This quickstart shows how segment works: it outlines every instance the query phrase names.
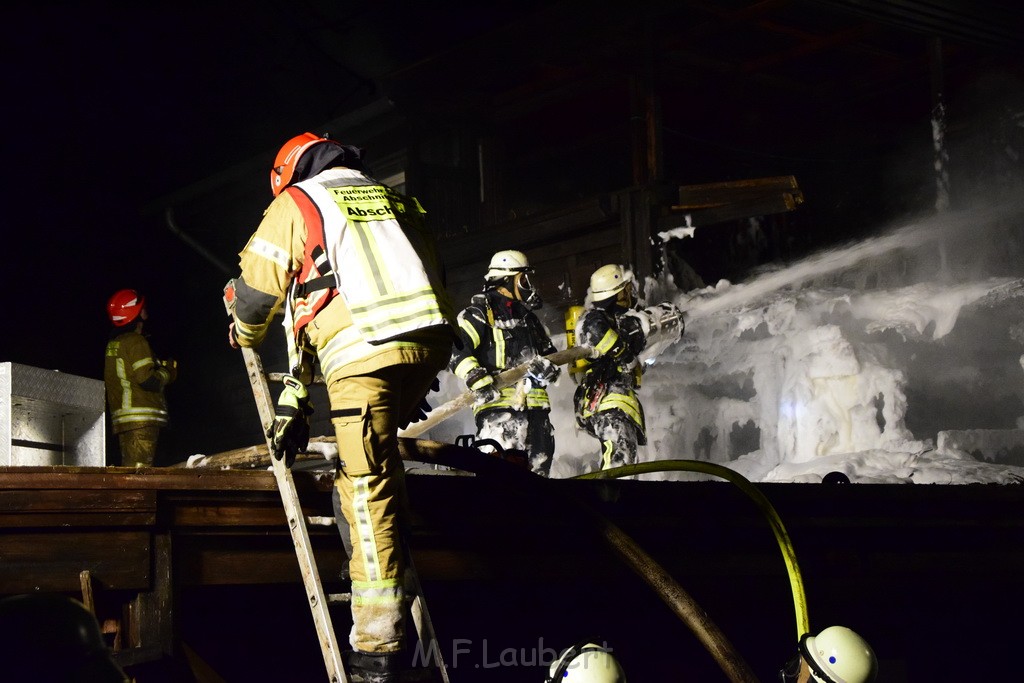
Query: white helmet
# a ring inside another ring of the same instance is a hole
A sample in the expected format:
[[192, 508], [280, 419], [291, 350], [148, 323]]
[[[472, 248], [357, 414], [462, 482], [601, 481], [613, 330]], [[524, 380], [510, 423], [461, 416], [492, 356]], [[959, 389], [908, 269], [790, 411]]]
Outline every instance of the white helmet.
[[877, 659], [870, 645], [859, 635], [851, 629], [841, 626], [831, 626], [823, 630], [816, 636], [804, 635], [800, 642], [800, 651], [811, 669], [812, 680], [821, 683], [868, 683], [874, 680], [877, 673]]
[[588, 641], [584, 641], [563, 651], [558, 659], [551, 664], [545, 683], [626, 683], [626, 676], [620, 665], [612, 655], [610, 649]]
[[497, 280], [514, 275], [518, 273], [531, 272], [533, 270], [529, 265], [528, 259], [522, 252], [514, 250], [506, 250], [495, 253], [491, 259], [488, 270], [484, 279], [488, 281]]
[[590, 288], [593, 301], [602, 301], [614, 297], [633, 281], [632, 274], [626, 271], [621, 265], [610, 264], [601, 267], [592, 274], [590, 280]]

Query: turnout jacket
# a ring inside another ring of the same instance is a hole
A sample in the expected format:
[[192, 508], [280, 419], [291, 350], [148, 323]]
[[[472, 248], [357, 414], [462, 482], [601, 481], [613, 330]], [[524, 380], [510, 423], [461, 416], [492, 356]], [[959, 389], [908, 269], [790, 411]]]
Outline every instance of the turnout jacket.
[[256, 346], [263, 341], [275, 313], [284, 305], [291, 350], [313, 347], [327, 382], [397, 364], [419, 362], [423, 347], [450, 349], [454, 316], [442, 281], [441, 268], [434, 242], [423, 220], [424, 211], [415, 199], [404, 197], [361, 172], [346, 168], [332, 168], [286, 189], [271, 202], [259, 226], [240, 254], [241, 277], [235, 281], [235, 338], [241, 346]]
[[[493, 287], [471, 297], [470, 304], [458, 314], [458, 333], [460, 343], [456, 346], [448, 369], [465, 381], [473, 370], [481, 366], [491, 375], [532, 360], [535, 356], [553, 354], [556, 350], [540, 319], [520, 301], [507, 297]], [[511, 409], [520, 410], [526, 408], [550, 409], [550, 402], [546, 388], [534, 387], [527, 377], [514, 384], [500, 389], [501, 395], [496, 401], [474, 406], [474, 413], [497, 409]]]
[[628, 310], [613, 306], [609, 309], [598, 307], [590, 307], [577, 323], [576, 333], [579, 345], [592, 347], [597, 357], [590, 361], [576, 391], [576, 417], [581, 426], [596, 413], [618, 411], [637, 426], [640, 445], [646, 442], [644, 413], [636, 392], [643, 366], [636, 357], [646, 347], [646, 339], [638, 318], [630, 315]]
[[133, 329], [127, 331], [116, 329], [107, 344], [105, 358], [104, 378], [107, 402], [111, 415], [113, 432], [117, 434], [139, 428], [152, 426], [161, 427], [168, 425], [168, 413], [163, 391], [165, 386], [174, 381], [176, 373], [165, 367], [154, 356], [149, 343], [143, 335]]

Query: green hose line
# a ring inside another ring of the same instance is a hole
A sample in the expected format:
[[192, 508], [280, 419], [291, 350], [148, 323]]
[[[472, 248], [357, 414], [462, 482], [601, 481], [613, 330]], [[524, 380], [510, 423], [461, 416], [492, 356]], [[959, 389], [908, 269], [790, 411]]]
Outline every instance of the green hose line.
[[593, 479], [616, 478], [648, 473], [670, 471], [684, 471], [697, 472], [719, 477], [736, 485], [753, 500], [768, 520], [783, 556], [789, 577], [796, 617], [797, 640], [810, 631], [805, 592], [794, 548], [781, 519], [768, 499], [747, 479], [735, 471], [723, 466], [702, 461], [682, 460], [662, 460], [635, 464], [579, 475], [573, 479]]

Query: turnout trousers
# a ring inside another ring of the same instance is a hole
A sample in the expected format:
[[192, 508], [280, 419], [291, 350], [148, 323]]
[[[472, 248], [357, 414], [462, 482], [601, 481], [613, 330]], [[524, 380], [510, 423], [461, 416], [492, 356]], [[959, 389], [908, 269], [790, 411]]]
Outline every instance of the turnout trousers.
[[601, 459], [600, 468], [604, 470], [625, 465], [631, 465], [637, 463], [637, 455], [640, 438], [638, 427], [632, 420], [619, 410], [609, 410], [596, 413], [587, 420], [585, 427], [588, 432], [601, 442]]
[[504, 410], [496, 409], [482, 411], [475, 416], [478, 440], [492, 439], [499, 443], [504, 450], [513, 449], [524, 451], [529, 455], [530, 471], [545, 477], [549, 476], [555, 445], [554, 431], [549, 419], [549, 409]]
[[161, 428], [157, 426], [145, 426], [121, 432], [117, 435], [119, 442], [123, 467], [153, 466], [155, 460]]
[[407, 507], [404, 464], [399, 451], [397, 431], [417, 407], [448, 358], [445, 354], [427, 353], [425, 362], [390, 365], [365, 374], [340, 378], [331, 382], [328, 387], [332, 419], [339, 451], [339, 469], [335, 484], [344, 516], [348, 523], [352, 554], [349, 565], [352, 588], [352, 628], [349, 642], [356, 651], [376, 654], [394, 653], [403, 650], [405, 613], [404, 582], [407, 563], [401, 533], [406, 524]]

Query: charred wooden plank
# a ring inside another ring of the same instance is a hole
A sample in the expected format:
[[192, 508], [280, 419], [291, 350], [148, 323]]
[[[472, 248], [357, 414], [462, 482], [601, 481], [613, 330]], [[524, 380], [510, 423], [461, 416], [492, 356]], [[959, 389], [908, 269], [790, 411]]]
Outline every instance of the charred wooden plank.
[[242, 470], [219, 470], [212, 468], [198, 472], [185, 469], [155, 467], [151, 468], [35, 466], [0, 466], [0, 490], [31, 490], [48, 489], [56, 491], [89, 489], [106, 491], [125, 490], [261, 490], [276, 491], [276, 486], [272, 475], [268, 472], [257, 472]]
[[689, 219], [688, 224], [696, 227], [734, 220], [794, 211], [805, 200], [794, 176], [773, 177], [683, 186], [679, 188], [678, 203], [671, 206], [669, 214], [659, 219], [659, 227], [663, 229], [679, 227], [680, 214], [686, 214]]
[[700, 227], [724, 222], [793, 211], [802, 202], [802, 198], [798, 201], [795, 196], [784, 193], [779, 196], [745, 199], [731, 203], [694, 208], [688, 208], [676, 206], [672, 207], [674, 213], [660, 218], [658, 223], [660, 230], [682, 227], [681, 213], [689, 217], [688, 226]]
[[90, 490], [58, 490], [33, 488], [16, 490], [0, 490], [0, 527], [28, 527], [137, 526], [154, 524], [156, 515], [156, 495], [155, 491]]
[[762, 198], [787, 193], [802, 196], [795, 177], [791, 175], [689, 185], [679, 187], [678, 205], [672, 207], [681, 209], [713, 207], [745, 200]]

